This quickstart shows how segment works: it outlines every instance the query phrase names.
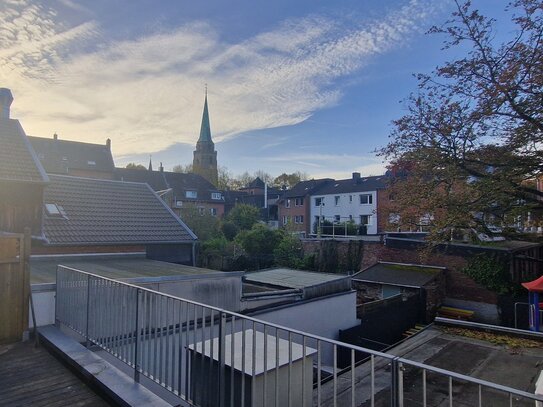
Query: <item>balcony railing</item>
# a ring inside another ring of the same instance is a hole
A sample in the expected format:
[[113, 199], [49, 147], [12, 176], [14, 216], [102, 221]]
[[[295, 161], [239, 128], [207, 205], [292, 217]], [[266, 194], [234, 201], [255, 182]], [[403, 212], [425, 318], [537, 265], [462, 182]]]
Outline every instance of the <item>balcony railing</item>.
[[[136, 382], [146, 377], [178, 397], [181, 404], [203, 406], [331, 406], [388, 405], [404, 407], [407, 394], [411, 399], [418, 398], [419, 405], [430, 406], [436, 400], [435, 393], [446, 396], [451, 407], [456, 401], [466, 402], [454, 387], [468, 384], [473, 387], [474, 406], [490, 405], [486, 396], [503, 400], [503, 405], [534, 405], [534, 401], [543, 399], [533, 394], [488, 382], [391, 355], [339, 342], [220, 309], [59, 265], [57, 272], [56, 323], [77, 332], [87, 345], [101, 348], [131, 368]], [[417, 386], [406, 390], [406, 374]]]

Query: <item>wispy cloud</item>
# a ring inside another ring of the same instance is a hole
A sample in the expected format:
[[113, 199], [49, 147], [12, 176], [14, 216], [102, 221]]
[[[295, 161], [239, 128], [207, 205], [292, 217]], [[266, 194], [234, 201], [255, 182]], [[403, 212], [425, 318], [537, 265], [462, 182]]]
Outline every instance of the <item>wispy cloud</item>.
[[[235, 44], [223, 42], [210, 24], [202, 21], [184, 25], [173, 30], [114, 42], [101, 38], [99, 22], [90, 21], [74, 26], [65, 26], [53, 10], [31, 3], [9, 0], [0, 9], [0, 83], [13, 89], [16, 99], [14, 111], [30, 134], [47, 136], [56, 131], [63, 137], [96, 142], [111, 137], [116, 155], [160, 151], [177, 142], [193, 142], [198, 132], [201, 111], [203, 83], [207, 81], [210, 91], [209, 101], [212, 115], [212, 129], [217, 140], [231, 138], [244, 131], [296, 124], [307, 119], [316, 111], [336, 104], [341, 96], [341, 88], [336, 85], [338, 79], [355, 73], [373, 57], [400, 46], [419, 30], [432, 11], [432, 2], [413, 0], [378, 20], [346, 29], [344, 22], [320, 16], [313, 16], [285, 22], [274, 29]], [[62, 0], [63, 4], [77, 11], [77, 2]], [[298, 160], [319, 165], [314, 158]]]

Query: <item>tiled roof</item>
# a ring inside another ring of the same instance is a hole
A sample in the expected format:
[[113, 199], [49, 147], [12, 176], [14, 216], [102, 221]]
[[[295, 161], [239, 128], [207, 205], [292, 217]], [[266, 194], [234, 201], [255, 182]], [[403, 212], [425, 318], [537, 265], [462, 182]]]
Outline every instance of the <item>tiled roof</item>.
[[284, 198], [298, 197], [302, 197], [306, 195], [310, 194], [317, 188], [324, 186], [327, 183], [335, 181], [329, 178], [325, 178], [323, 179], [312, 180], [302, 181], [298, 182], [294, 187], [289, 190], [285, 191]]
[[52, 174], [67, 174], [69, 169], [108, 172], [113, 172], [115, 168], [110, 148], [106, 145], [88, 143], [39, 137], [28, 137], [47, 173]]
[[43, 183], [49, 180], [43, 169], [18, 120], [0, 118], [0, 179], [3, 180], [33, 182]]
[[56, 204], [64, 212], [62, 216], [50, 216], [46, 211], [44, 217], [44, 233], [49, 245], [135, 244], [168, 243], [180, 243], [195, 240], [195, 236], [188, 228], [164, 203], [151, 189], [147, 184], [50, 175], [51, 182], [44, 192], [44, 204]]
[[386, 186], [387, 177], [383, 175], [379, 176], [363, 177], [356, 179], [351, 178], [342, 180], [338, 180], [324, 184], [323, 186], [318, 188], [313, 192], [314, 194], [323, 195], [343, 193], [356, 192], [372, 191], [385, 188]]
[[162, 191], [168, 189], [168, 186], [163, 172], [157, 171], [150, 171], [143, 169], [138, 169], [116, 168], [116, 179], [121, 181], [130, 182], [134, 182], [147, 183], [153, 190], [158, 191]]
[[[116, 178], [119, 180], [134, 182], [141, 182], [149, 184], [154, 191], [162, 191], [171, 188], [175, 200], [192, 201], [198, 202], [205, 201], [219, 203], [223, 203], [225, 199], [217, 200], [213, 200], [211, 194], [218, 192], [217, 188], [203, 177], [197, 174], [189, 173], [181, 173], [161, 171], [154, 171], [116, 168]], [[186, 191], [197, 191], [197, 198], [187, 198]]]

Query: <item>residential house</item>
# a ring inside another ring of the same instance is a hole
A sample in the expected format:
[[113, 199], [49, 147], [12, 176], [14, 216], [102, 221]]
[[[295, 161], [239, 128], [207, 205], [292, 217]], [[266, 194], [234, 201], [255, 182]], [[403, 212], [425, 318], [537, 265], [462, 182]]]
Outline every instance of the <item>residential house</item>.
[[312, 224], [310, 210], [310, 197], [314, 192], [327, 183], [335, 181], [332, 179], [326, 178], [324, 179], [310, 180], [298, 182], [294, 187], [289, 190], [284, 191], [284, 193], [278, 204], [278, 214], [279, 220], [282, 226], [288, 228], [288, 230], [303, 237], [308, 236], [311, 232], [311, 228]]
[[168, 205], [178, 216], [183, 217], [183, 212], [192, 208], [196, 208], [202, 216], [205, 214], [220, 217], [224, 216], [225, 206], [225, 200], [223, 194], [214, 185], [201, 175], [190, 173], [184, 173], [168, 172], [164, 170], [161, 163], [158, 171], [148, 170], [116, 168], [116, 178], [121, 181], [142, 182], [147, 183]]
[[262, 219], [273, 222], [277, 222], [278, 218], [278, 202], [284, 191], [274, 187], [266, 186], [265, 182], [259, 177], [257, 177], [246, 186], [237, 191], [224, 191], [225, 196], [226, 214], [238, 203], [254, 206], [261, 210]]
[[[352, 222], [358, 229], [358, 234], [375, 234], [383, 232], [387, 219], [382, 219], [379, 212], [379, 207], [383, 206], [383, 202], [388, 199], [386, 191], [386, 176], [361, 177], [359, 172], [354, 172], [351, 178], [327, 183], [314, 191], [311, 196], [310, 210], [312, 233], [317, 233], [320, 226], [327, 222], [335, 224]], [[338, 234], [343, 233], [338, 229]]]
[[13, 98], [10, 89], [0, 88], [0, 232], [7, 232], [22, 233], [26, 227], [30, 227], [33, 237], [41, 237], [42, 231], [42, 215], [43, 193], [49, 179], [30, 144], [26, 135], [19, 121], [10, 118], [10, 108]]
[[105, 144], [96, 144], [65, 140], [60, 140], [56, 133], [52, 138], [45, 138], [28, 136], [28, 138], [41, 163], [48, 174], [53, 174], [66, 175], [89, 178], [106, 179], [114, 179], [114, 172], [115, 168], [111, 150], [111, 140], [107, 139]]

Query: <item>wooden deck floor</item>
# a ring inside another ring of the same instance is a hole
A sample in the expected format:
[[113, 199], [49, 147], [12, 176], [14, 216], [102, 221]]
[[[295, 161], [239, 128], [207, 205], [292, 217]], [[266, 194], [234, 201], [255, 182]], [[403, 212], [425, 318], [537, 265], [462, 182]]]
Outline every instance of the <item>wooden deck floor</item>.
[[35, 348], [31, 342], [5, 346], [0, 346], [0, 406], [49, 406], [53, 407], [68, 406], [82, 407], [87, 406], [110, 406], [107, 402], [95, 393], [66, 367], [46, 350], [42, 347]]

